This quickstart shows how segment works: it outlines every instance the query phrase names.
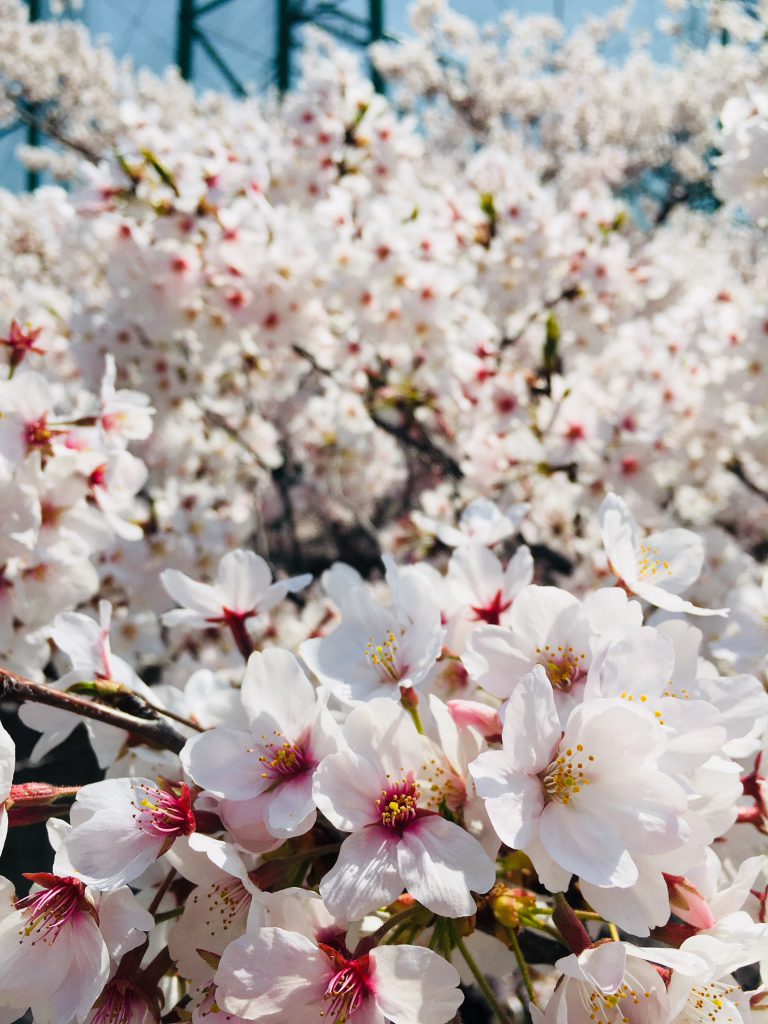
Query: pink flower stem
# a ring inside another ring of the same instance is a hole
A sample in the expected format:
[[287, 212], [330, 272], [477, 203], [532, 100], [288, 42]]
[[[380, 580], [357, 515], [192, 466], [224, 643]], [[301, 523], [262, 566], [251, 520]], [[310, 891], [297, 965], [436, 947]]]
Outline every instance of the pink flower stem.
[[246, 663], [254, 649], [252, 640], [245, 623], [245, 617], [236, 613], [225, 614], [225, 620], [231, 632], [233, 638]]

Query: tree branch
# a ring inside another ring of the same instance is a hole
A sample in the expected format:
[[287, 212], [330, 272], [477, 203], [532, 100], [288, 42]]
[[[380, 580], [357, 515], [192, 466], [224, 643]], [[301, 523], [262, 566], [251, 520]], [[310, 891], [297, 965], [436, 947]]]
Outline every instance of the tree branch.
[[768, 501], [768, 492], [753, 482], [748, 476], [740, 460], [735, 456], [726, 466], [727, 470], [739, 479], [750, 492], [760, 497], [764, 500]]
[[499, 352], [503, 352], [508, 348], [514, 345], [523, 335], [528, 328], [540, 317], [543, 312], [551, 311], [559, 302], [564, 300], [571, 301], [580, 295], [578, 286], [570, 286], [562, 291], [555, 297], [543, 303], [542, 307], [537, 309], [532, 313], [528, 317], [521, 328], [512, 336], [503, 338], [499, 346]]
[[19, 704], [27, 701], [46, 705], [125, 730], [153, 746], [179, 753], [186, 742], [185, 738], [153, 711], [151, 718], [141, 718], [117, 709], [25, 679], [6, 669], [0, 667], [0, 701], [7, 699]]

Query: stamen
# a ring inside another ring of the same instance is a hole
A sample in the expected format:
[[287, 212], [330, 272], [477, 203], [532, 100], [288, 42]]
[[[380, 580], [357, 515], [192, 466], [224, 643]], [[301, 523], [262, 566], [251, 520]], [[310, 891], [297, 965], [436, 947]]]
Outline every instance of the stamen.
[[183, 835], [188, 835], [195, 831], [196, 825], [192, 804], [191, 792], [186, 784], [182, 783], [176, 788], [177, 792], [172, 792], [153, 787], [143, 786], [139, 787], [147, 795], [138, 802], [131, 801], [136, 810], [133, 817], [141, 831], [155, 837], [168, 839]]
[[41, 941], [52, 946], [64, 927], [77, 918], [80, 914], [87, 913], [96, 916], [95, 908], [85, 895], [85, 885], [77, 879], [69, 877], [60, 877], [44, 874], [25, 876], [46, 886], [42, 891], [30, 894], [16, 902], [16, 909], [21, 912], [25, 922], [23, 928], [19, 930], [20, 941], [29, 940], [32, 946]]
[[590, 783], [585, 768], [585, 762], [589, 766], [594, 763], [594, 756], [590, 755], [584, 757], [583, 747], [580, 743], [575, 749], [569, 748], [555, 758], [540, 777], [546, 793], [547, 802], [556, 801], [567, 806], [574, 795], [578, 794], [584, 786]]
[[673, 574], [670, 568], [669, 562], [661, 559], [658, 552], [654, 547], [644, 544], [640, 545], [638, 561], [638, 577], [640, 581], [651, 580], [660, 575], [672, 576]]
[[587, 670], [584, 663], [587, 656], [586, 652], [576, 652], [572, 646], [567, 647], [561, 646], [553, 647], [547, 644], [543, 647], [536, 647], [535, 652], [538, 657], [538, 663], [544, 667], [549, 681], [554, 688], [565, 691], [569, 691], [575, 683], [579, 682], [586, 676]]
[[391, 785], [382, 791], [381, 797], [376, 800], [377, 811], [380, 816], [381, 824], [388, 828], [401, 830], [416, 817], [417, 804], [420, 793], [413, 779], [412, 772], [399, 783]]
[[372, 637], [368, 642], [365, 649], [365, 655], [371, 665], [387, 681], [399, 683], [403, 674], [399, 662], [397, 637], [393, 631], [389, 630], [382, 642], [378, 642]]
[[330, 1024], [346, 1024], [351, 1015], [359, 1009], [371, 989], [370, 962], [368, 955], [350, 961], [336, 951], [321, 946], [337, 969], [330, 979], [323, 998], [326, 1005], [320, 1012], [320, 1017], [324, 1018], [330, 1015]]

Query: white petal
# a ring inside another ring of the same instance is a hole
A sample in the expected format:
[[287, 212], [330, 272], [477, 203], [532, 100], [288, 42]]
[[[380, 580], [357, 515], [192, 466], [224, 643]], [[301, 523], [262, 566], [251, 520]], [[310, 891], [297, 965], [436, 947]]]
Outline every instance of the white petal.
[[638, 546], [637, 525], [626, 503], [617, 495], [610, 493], [603, 500], [598, 510], [598, 520], [601, 528], [603, 544], [610, 563], [615, 573], [626, 582], [634, 581], [637, 574], [637, 558], [636, 553]]
[[111, 957], [117, 961], [127, 952], [143, 942], [146, 934], [154, 928], [154, 920], [151, 914], [143, 908], [129, 888], [125, 886], [101, 895], [98, 909], [99, 927]]
[[182, 607], [195, 611], [206, 617], [213, 617], [220, 616], [223, 610], [222, 601], [213, 587], [196, 581], [178, 570], [170, 569], [164, 571], [159, 575], [163, 586], [170, 596]]
[[597, 885], [613, 885], [622, 888], [632, 885], [638, 878], [637, 868], [625, 846], [602, 819], [572, 804], [568, 806], [553, 803], [545, 807], [539, 822], [539, 835], [544, 848], [557, 863], [582, 878]]
[[535, 775], [547, 767], [562, 736], [560, 722], [553, 696], [552, 687], [542, 666], [537, 666], [521, 679], [504, 708], [503, 747], [519, 771]]
[[279, 723], [288, 736], [295, 740], [299, 736], [293, 735], [295, 727], [301, 728], [316, 703], [314, 689], [295, 656], [291, 652], [278, 648], [269, 648], [262, 652], [254, 652], [248, 660], [241, 690], [242, 701], [251, 722], [265, 712]]
[[232, 1013], [255, 1021], [273, 1014], [290, 1015], [292, 1009], [299, 1009], [316, 1001], [319, 1009], [324, 991], [330, 976], [327, 959], [314, 942], [301, 934], [271, 927], [265, 927], [232, 942], [224, 951], [215, 978], [221, 1004]]
[[155, 861], [163, 846], [163, 839], [143, 832], [131, 820], [113, 812], [101, 812], [82, 824], [75, 827], [67, 834], [54, 866], [58, 870], [60, 857], [68, 859], [73, 866], [75, 876], [85, 883], [104, 891], [116, 889], [134, 880]]
[[381, 795], [382, 787], [387, 780], [371, 762], [349, 750], [342, 750], [323, 759], [315, 773], [313, 789], [313, 796], [317, 807], [336, 827], [345, 831], [355, 831], [378, 820], [376, 801]]
[[[505, 792], [485, 800], [487, 814], [499, 838], [507, 845], [514, 849], [524, 849], [537, 833], [538, 821], [544, 807], [543, 788], [538, 780], [529, 776], [519, 774], [508, 777]], [[477, 784], [479, 796], [485, 796], [480, 784], [481, 779], [475, 773], [473, 764], [472, 771]], [[480, 761], [497, 752], [481, 755]]]
[[3, 726], [0, 723], [0, 803], [5, 800], [10, 792], [15, 766], [15, 745], [12, 739]]
[[476, 839], [459, 826], [437, 815], [430, 815], [417, 819], [406, 827], [397, 848], [397, 859], [401, 875], [409, 892], [420, 902], [437, 914], [449, 917], [459, 917], [474, 914], [476, 907], [469, 890], [482, 894], [487, 892], [495, 882], [495, 868]]
[[284, 781], [269, 794], [265, 802], [266, 824], [269, 831], [277, 837], [286, 838], [304, 833], [312, 827], [316, 818], [316, 810], [312, 795], [312, 775], [308, 771], [305, 775]]
[[652, 560], [661, 562], [660, 572], [653, 577], [653, 583], [663, 589], [673, 593], [681, 593], [699, 577], [704, 559], [704, 545], [702, 539], [694, 532], [680, 528], [675, 528], [650, 534], [643, 543], [653, 550]]
[[372, 951], [370, 955], [375, 968], [374, 979], [374, 999], [386, 1018], [396, 1024], [443, 1024], [454, 1016], [463, 999], [458, 987], [460, 978], [457, 971], [441, 957], [425, 948], [412, 946], [380, 946]]
[[224, 555], [219, 565], [216, 581], [216, 588], [228, 609], [233, 611], [242, 612], [252, 611], [258, 607], [260, 600], [272, 582], [272, 573], [265, 560], [251, 551], [235, 550]]
[[320, 883], [320, 893], [329, 910], [341, 920], [357, 920], [367, 913], [390, 902], [401, 895], [404, 886], [398, 866], [397, 848], [399, 837], [393, 831], [380, 826], [371, 826], [348, 837], [342, 845], [336, 864]]
[[268, 787], [270, 780], [262, 777], [263, 769], [251, 734], [231, 729], [225, 726], [217, 726], [188, 740], [180, 754], [182, 764], [186, 773], [199, 785], [217, 796], [231, 800], [246, 800], [262, 792]]

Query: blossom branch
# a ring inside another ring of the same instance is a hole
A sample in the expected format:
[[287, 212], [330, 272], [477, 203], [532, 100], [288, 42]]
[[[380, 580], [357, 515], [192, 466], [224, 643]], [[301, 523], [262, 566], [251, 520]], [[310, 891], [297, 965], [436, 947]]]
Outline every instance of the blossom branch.
[[153, 718], [144, 718], [82, 698], [24, 678], [0, 667], [0, 701], [7, 699], [17, 703], [28, 701], [43, 704], [128, 731], [151, 745], [179, 753], [186, 742], [184, 737], [166, 722], [162, 721], [151, 712]]

